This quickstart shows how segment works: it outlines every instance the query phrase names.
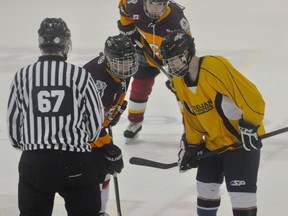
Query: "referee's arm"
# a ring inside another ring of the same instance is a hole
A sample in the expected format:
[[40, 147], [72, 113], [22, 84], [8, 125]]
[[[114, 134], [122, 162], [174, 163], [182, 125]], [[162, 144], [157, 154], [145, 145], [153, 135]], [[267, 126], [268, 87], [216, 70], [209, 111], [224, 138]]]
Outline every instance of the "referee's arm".
[[10, 89], [10, 93], [8, 103], [7, 117], [8, 135], [13, 147], [17, 149], [19, 149], [21, 148], [19, 143], [20, 139], [20, 125], [21, 127], [23, 117], [19, 107], [17, 103], [17, 88], [15, 84], [16, 80], [16, 77], [15, 77], [11, 85]]
[[104, 111], [100, 95], [98, 93], [95, 83], [89, 73], [88, 80], [88, 82], [85, 94], [86, 96], [86, 100], [87, 116], [87, 124], [91, 139], [88, 141], [91, 143], [95, 141], [99, 136], [102, 126], [103, 128], [104, 116]]

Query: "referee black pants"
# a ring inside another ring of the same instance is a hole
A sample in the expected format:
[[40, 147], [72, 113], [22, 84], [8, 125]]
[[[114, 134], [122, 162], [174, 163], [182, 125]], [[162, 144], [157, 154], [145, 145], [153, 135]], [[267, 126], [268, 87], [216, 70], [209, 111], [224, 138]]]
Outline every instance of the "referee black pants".
[[36, 151], [24, 151], [21, 156], [19, 166], [18, 205], [19, 203], [20, 216], [48, 216], [52, 215], [55, 194], [57, 193], [65, 199], [65, 207], [69, 216], [98, 216], [101, 206], [101, 197], [95, 162], [91, 153], [80, 153], [40, 150]]

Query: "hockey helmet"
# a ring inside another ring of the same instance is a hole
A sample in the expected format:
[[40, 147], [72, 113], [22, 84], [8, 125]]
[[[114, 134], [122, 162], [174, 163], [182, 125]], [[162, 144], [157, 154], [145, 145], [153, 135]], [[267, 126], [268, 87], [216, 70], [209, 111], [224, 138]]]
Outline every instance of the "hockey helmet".
[[179, 77], [183, 76], [188, 72], [189, 64], [192, 58], [195, 54], [196, 52], [195, 47], [194, 38], [187, 33], [183, 30], [176, 30], [169, 32], [167, 36], [165, 36], [161, 45], [161, 53], [163, 57], [163, 63], [168, 66], [169, 69], [168, 72], [171, 76], [175, 76]]
[[62, 51], [66, 55], [71, 47], [71, 33], [63, 19], [59, 18], [45, 18], [40, 25], [40, 27], [38, 31], [38, 36], [39, 46], [41, 50], [45, 53], [50, 53]]
[[129, 78], [130, 77], [134, 75], [138, 70], [139, 65], [138, 60], [138, 56], [136, 52], [136, 49], [133, 44], [131, 40], [131, 39], [126, 36], [119, 34], [120, 35], [113, 36], [109, 36], [106, 41], [105, 44], [104, 52], [110, 66], [111, 73], [115, 76], [121, 79]]
[[165, 12], [168, 6], [168, 0], [143, 0], [143, 8], [146, 15], [153, 20], [156, 20], [160, 18]]

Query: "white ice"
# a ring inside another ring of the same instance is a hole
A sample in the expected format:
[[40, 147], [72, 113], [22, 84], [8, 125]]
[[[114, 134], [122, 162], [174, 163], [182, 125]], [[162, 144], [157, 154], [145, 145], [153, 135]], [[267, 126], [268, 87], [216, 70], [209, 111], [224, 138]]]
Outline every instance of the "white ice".
[[[265, 124], [267, 132], [288, 126], [288, 104], [287, 100], [288, 84], [287, 66], [288, 56], [288, 0], [283, 0], [177, 0], [186, 7], [185, 12], [190, 24], [196, 43], [198, 56], [213, 54], [225, 56], [244, 74], [256, 84], [266, 100], [266, 111]], [[102, 51], [105, 39], [110, 35], [118, 34], [116, 22], [119, 18], [117, 6], [119, 0], [88, 0], [84, 1], [68, 0], [53, 0], [47, 1], [25, 0], [0, 0], [0, 89], [0, 212], [0, 216], [13, 216], [19, 214], [17, 207], [17, 190], [18, 176], [17, 169], [20, 152], [13, 149], [8, 141], [6, 127], [6, 108], [10, 82], [15, 72], [22, 67], [35, 61], [40, 54], [37, 44], [37, 31], [42, 20], [47, 17], [61, 17], [66, 21], [72, 32], [73, 50], [69, 57], [68, 61], [81, 66]], [[161, 74], [157, 77], [155, 85], [149, 101], [143, 127], [138, 141], [133, 144], [126, 145], [122, 133], [128, 123], [126, 112], [120, 122], [114, 129], [115, 144], [119, 145], [124, 152], [125, 168], [118, 177], [122, 212], [122, 216], [172, 216], [176, 215], [187, 216], [196, 215], [195, 208], [196, 204], [195, 169], [181, 175], [176, 168], [163, 170], [131, 165], [128, 161], [130, 157], [137, 156], [168, 163], [176, 162], [182, 128], [180, 115], [174, 96], [164, 87], [165, 76]], [[288, 179], [288, 132], [265, 140], [263, 149], [258, 182], [258, 207], [260, 216], [287, 215], [288, 191], [287, 187]], [[218, 216], [226, 216], [232, 215], [230, 201], [224, 185], [221, 190], [222, 196], [222, 201]], [[112, 180], [108, 210], [111, 216], [117, 215], [113, 184]], [[55, 200], [54, 216], [66, 215], [62, 198], [57, 196]]]

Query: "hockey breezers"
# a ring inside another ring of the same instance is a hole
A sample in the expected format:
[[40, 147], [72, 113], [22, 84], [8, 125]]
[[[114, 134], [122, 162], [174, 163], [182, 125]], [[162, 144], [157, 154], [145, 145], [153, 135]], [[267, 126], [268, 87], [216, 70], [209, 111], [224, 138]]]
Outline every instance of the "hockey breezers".
[[[177, 162], [171, 163], [163, 163], [150, 160], [142, 158], [136, 157], [131, 157], [129, 161], [132, 164], [137, 165], [144, 166], [161, 169], [167, 169], [172, 168], [177, 166]], [[215, 155], [220, 154], [232, 147], [235, 148], [242, 148], [243, 146], [242, 142], [238, 141], [240, 142], [233, 143], [232, 145], [226, 146], [223, 147], [213, 151], [211, 151], [199, 156], [198, 159], [199, 160], [210, 157]], [[258, 137], [262, 140], [263, 139], [265, 139], [288, 131], [288, 127], [284, 127], [284, 128], [273, 131]]]

